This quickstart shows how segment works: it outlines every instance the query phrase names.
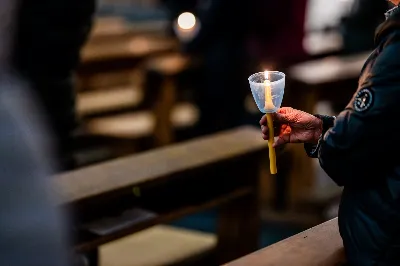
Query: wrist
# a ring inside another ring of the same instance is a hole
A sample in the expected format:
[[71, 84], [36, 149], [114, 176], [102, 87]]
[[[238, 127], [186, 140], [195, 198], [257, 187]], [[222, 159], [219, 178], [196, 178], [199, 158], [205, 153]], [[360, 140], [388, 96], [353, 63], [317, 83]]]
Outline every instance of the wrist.
[[315, 130], [313, 139], [312, 144], [318, 144], [319, 141], [323, 133], [323, 122], [321, 118], [316, 117], [315, 125]]
[[323, 134], [329, 130], [330, 128], [334, 126], [334, 122], [336, 118], [335, 116], [319, 115], [318, 114], [314, 115], [318, 120], [318, 122], [316, 122], [316, 129], [315, 133], [316, 143], [318, 143]]

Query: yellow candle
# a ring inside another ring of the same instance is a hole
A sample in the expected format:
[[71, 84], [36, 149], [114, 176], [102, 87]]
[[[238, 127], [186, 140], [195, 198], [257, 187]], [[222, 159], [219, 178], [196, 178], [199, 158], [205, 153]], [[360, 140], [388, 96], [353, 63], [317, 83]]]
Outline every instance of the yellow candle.
[[[273, 118], [271, 113], [266, 113], [267, 119], [267, 123], [269, 131], [269, 137], [268, 141], [269, 149], [270, 171], [272, 175], [277, 173], [276, 160], [276, 155], [275, 150], [272, 146], [274, 142], [274, 135]], [[266, 80], [264, 81], [265, 89], [265, 104], [264, 108], [267, 110], [268, 109], [273, 109], [274, 105], [272, 101], [271, 88], [271, 84], [269, 80], [268, 79], [268, 72], [265, 72], [265, 74]]]
[[[269, 80], [268, 79], [264, 81], [265, 91], [265, 109], [274, 109], [274, 105], [272, 101], [271, 90], [271, 84]], [[268, 76], [267, 74], [266, 76]]]

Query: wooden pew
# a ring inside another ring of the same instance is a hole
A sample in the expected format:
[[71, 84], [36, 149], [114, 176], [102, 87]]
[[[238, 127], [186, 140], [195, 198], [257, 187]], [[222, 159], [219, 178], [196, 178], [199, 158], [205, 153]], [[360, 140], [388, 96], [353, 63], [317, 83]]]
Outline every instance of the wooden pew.
[[77, 98], [77, 113], [82, 117], [87, 117], [93, 115], [97, 115], [114, 111], [123, 110], [131, 108], [137, 105], [142, 101], [143, 96], [143, 92], [140, 88], [130, 85], [125, 86], [112, 87], [107, 89], [101, 89], [86, 92], [78, 93]]
[[171, 53], [166, 55], [156, 56], [147, 61], [145, 65], [146, 77], [146, 82], [147, 102], [152, 102], [154, 114], [156, 118], [155, 141], [155, 145], [158, 146], [166, 145], [172, 143], [174, 139], [172, 122], [170, 118], [173, 110], [173, 108], [177, 101], [177, 77], [185, 71], [194, 66], [195, 64], [193, 59], [178, 53]]
[[312, 32], [306, 33], [306, 36], [304, 37], [303, 44], [304, 48], [308, 55], [315, 58], [337, 53], [343, 48], [343, 42], [342, 37], [339, 31], [323, 32], [319, 31], [317, 32]]
[[363, 65], [367, 58], [370, 53], [362, 53], [354, 55], [346, 56], [336, 56], [328, 57], [312, 61], [301, 63], [292, 67], [290, 70], [290, 78], [304, 83], [308, 85], [314, 85], [331, 83], [336, 81], [357, 78]]
[[[102, 144], [108, 146], [111, 154], [111, 158], [128, 155], [133, 153], [150, 149], [155, 147], [155, 140], [161, 132], [157, 132], [159, 118], [150, 110], [144, 110], [140, 111], [132, 111], [100, 117], [88, 119], [85, 124], [86, 133], [93, 137], [103, 139]], [[171, 125], [170, 130], [175, 132], [179, 130], [185, 130], [192, 127], [197, 123], [199, 115], [198, 109], [193, 104], [186, 102], [182, 102], [173, 106], [169, 116], [164, 119], [168, 119], [167, 123]]]
[[107, 140], [112, 156], [121, 156], [150, 148], [172, 143], [175, 138], [175, 134], [186, 132], [196, 124], [199, 116], [197, 107], [187, 101], [176, 102], [176, 98], [181, 98], [176, 91], [176, 79], [193, 65], [193, 60], [176, 53], [169, 53], [164, 55], [150, 57], [144, 64], [142, 69], [135, 70], [129, 69], [86, 76], [80, 82], [81, 90], [77, 98], [77, 110], [85, 126], [87, 135]]
[[261, 166], [268, 163], [266, 156], [267, 143], [261, 139], [259, 129], [251, 127], [242, 127], [233, 130], [162, 148], [55, 176], [54, 182], [61, 199], [59, 203], [63, 207], [74, 210], [74, 219], [75, 251], [88, 254], [87, 258], [92, 261], [92, 265], [96, 265], [98, 247], [102, 245], [158, 224], [169, 222], [182, 216], [219, 206], [219, 215], [217, 227], [218, 241], [216, 249], [216, 259], [219, 265], [249, 253], [257, 249], [259, 233], [259, 207], [258, 186]]
[[166, 225], [157, 225], [121, 239], [101, 246], [99, 251], [100, 263], [101, 266], [178, 266], [189, 265], [194, 266], [192, 262], [196, 262], [200, 266], [200, 262], [205, 263], [200, 259], [212, 255], [213, 251], [217, 245], [217, 239], [214, 234], [192, 230]]
[[129, 36], [122, 40], [119, 39], [115, 40], [113, 39], [107, 42], [88, 43], [82, 50], [82, 63], [86, 64], [94, 62], [98, 62], [128, 58], [131, 59], [140, 58], [145, 56], [151, 54], [174, 50], [177, 46], [177, 41], [171, 38], [152, 36]]
[[277, 265], [282, 266], [339, 266], [345, 264], [345, 257], [342, 240], [339, 233], [337, 219], [333, 219], [294, 236], [279, 242], [273, 245], [225, 265], [226, 266], [273, 266]]
[[168, 21], [148, 21], [131, 23], [127, 21], [121, 17], [98, 17], [95, 21], [94, 25], [88, 40], [89, 43], [98, 42], [108, 41], [111, 39], [115, 39], [119, 38], [122, 40], [126, 37], [131, 37], [146, 34], [146, 35], [161, 36], [166, 35], [168, 23]]

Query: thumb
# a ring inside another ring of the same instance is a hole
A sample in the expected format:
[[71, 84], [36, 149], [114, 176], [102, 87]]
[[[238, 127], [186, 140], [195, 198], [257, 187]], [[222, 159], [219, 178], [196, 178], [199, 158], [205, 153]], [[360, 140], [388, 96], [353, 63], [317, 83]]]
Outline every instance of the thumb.
[[288, 135], [281, 135], [283, 136], [279, 136], [273, 144], [273, 148], [275, 148], [279, 146], [283, 145], [290, 142], [290, 136]]
[[291, 120], [290, 115], [286, 114], [279, 113], [275, 113], [274, 120], [279, 123], [283, 124], [290, 123], [292, 119]]

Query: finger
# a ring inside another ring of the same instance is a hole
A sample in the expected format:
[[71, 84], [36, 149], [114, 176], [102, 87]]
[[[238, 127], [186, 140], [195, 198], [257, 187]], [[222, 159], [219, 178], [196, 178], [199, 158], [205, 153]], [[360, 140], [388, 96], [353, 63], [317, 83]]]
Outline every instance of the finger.
[[281, 127], [280, 125], [276, 125], [275, 127], [274, 125], [274, 134], [275, 138], [277, 136], [279, 136], [281, 129], [280, 131]]
[[265, 140], [268, 140], [269, 133], [268, 132], [268, 127], [263, 125], [261, 127], [262, 134], [262, 138]]
[[277, 113], [284, 114], [286, 114], [294, 111], [294, 109], [290, 107], [282, 107], [278, 109]]
[[267, 125], [267, 119], [266, 115], [263, 115], [259, 123], [261, 124], [259, 125]]
[[[274, 132], [274, 136], [279, 136], [281, 129], [282, 126], [284, 126], [277, 123], [274, 123], [273, 132]], [[269, 134], [269, 130], [268, 126], [262, 126], [262, 130], [263, 134], [269, 135], [267, 134]]]
[[289, 134], [285, 134], [280, 136], [279, 136], [275, 142], [274, 141], [273, 147], [275, 148], [279, 146], [283, 145], [287, 143], [289, 143], [290, 139], [290, 138]]
[[[267, 136], [268, 139], [269, 135], [269, 130], [268, 126], [263, 126], [265, 125], [261, 126], [261, 130], [263, 135]], [[280, 125], [276, 124], [273, 129], [274, 131], [274, 136], [279, 136], [280, 132]]]
[[263, 126], [265, 125], [261, 126], [261, 130], [263, 134], [268, 135], [269, 131], [269, 130], [268, 126]]
[[295, 122], [291, 120], [293, 120], [293, 115], [289, 114], [285, 114], [277, 113], [276, 112], [274, 120], [278, 123], [281, 124], [288, 124], [293, 122]]

